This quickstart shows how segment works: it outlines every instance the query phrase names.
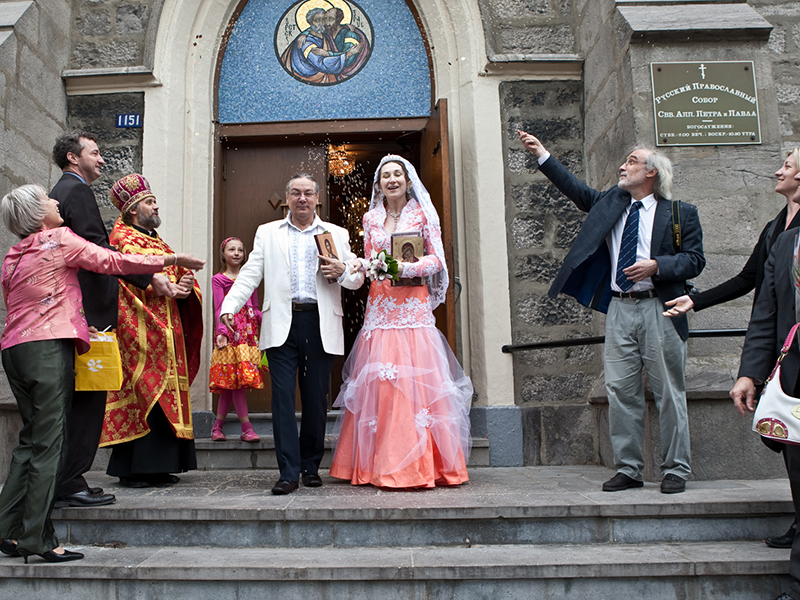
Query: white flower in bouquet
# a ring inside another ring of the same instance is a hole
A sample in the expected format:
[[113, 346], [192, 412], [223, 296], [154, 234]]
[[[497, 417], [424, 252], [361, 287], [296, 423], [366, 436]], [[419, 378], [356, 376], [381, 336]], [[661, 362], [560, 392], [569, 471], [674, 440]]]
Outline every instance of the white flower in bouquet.
[[371, 258], [367, 267], [367, 275], [372, 280], [384, 281], [387, 278], [392, 279], [396, 279], [397, 267], [397, 261], [384, 250], [379, 251], [373, 250], [371, 253]]

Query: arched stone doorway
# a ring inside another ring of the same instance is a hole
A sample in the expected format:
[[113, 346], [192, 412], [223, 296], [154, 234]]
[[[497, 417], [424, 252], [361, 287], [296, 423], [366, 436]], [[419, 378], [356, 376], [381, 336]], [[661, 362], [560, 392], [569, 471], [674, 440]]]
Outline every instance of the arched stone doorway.
[[[430, 66], [436, 86], [436, 97], [448, 100], [453, 194], [455, 260], [452, 274], [459, 277], [465, 289], [457, 306], [457, 355], [472, 378], [481, 406], [513, 404], [513, 377], [511, 361], [496, 349], [511, 339], [508, 288], [508, 258], [504, 240], [503, 169], [498, 80], [482, 76], [486, 62], [486, 47], [478, 3], [466, 0], [417, 0], [413, 4], [431, 48]], [[215, 83], [217, 60], [225, 32], [241, 0], [164, 0], [154, 40], [152, 81], [145, 87], [143, 158], [149, 180], [166, 200], [160, 211], [165, 217], [164, 234], [175, 246], [215, 261], [217, 252], [214, 243], [214, 192], [221, 174], [215, 155]], [[198, 377], [191, 389], [195, 410], [211, 409], [207, 375]], [[214, 270], [208, 269], [198, 275], [207, 299], [211, 297], [210, 277]], [[201, 374], [207, 373], [210, 349], [206, 346]], [[206, 323], [212, 319], [211, 302], [206, 302]]]
[[[319, 216], [349, 230], [354, 252], [363, 255], [361, 221], [368, 204], [373, 170], [382, 156], [390, 152], [403, 155], [416, 165], [442, 217], [443, 238], [451, 269], [453, 264], [447, 112], [445, 99], [432, 106], [432, 79], [429, 67], [429, 52], [415, 18], [404, 0], [364, 0], [359, 4], [345, 0], [301, 0], [288, 6], [242, 0], [233, 16], [219, 53], [215, 138], [216, 183], [214, 193], [214, 247], [233, 234], [250, 243], [259, 224], [286, 217], [283, 187], [290, 176], [300, 171], [312, 173], [321, 185]], [[354, 292], [344, 291], [345, 351], [347, 355], [362, 324], [367, 288]], [[437, 324], [455, 349], [455, 298], [451, 288], [447, 301], [437, 311]], [[264, 390], [248, 394], [252, 410], [270, 410], [270, 385]], [[339, 390], [343, 360], [340, 356], [333, 367], [331, 391]], [[348, 173], [335, 165], [344, 160]]]

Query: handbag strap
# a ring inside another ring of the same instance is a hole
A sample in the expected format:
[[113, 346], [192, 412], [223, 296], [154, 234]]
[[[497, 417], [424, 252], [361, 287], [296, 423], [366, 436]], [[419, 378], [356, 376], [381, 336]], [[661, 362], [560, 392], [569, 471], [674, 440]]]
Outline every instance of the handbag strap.
[[781, 362], [788, 352], [791, 345], [794, 337], [797, 331], [800, 326], [800, 323], [796, 323], [791, 329], [781, 349], [780, 355], [777, 361], [778, 365]]

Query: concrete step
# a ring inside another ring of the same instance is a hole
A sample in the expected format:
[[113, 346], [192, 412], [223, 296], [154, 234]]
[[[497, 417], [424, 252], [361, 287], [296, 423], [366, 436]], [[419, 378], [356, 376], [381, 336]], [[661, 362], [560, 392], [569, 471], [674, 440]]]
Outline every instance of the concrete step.
[[[195, 444], [199, 469], [207, 470], [228, 469], [278, 469], [272, 430], [272, 413], [254, 413], [250, 415], [254, 429], [261, 438], [261, 442], [251, 443], [239, 441], [241, 427], [237, 417], [232, 414], [228, 415], [223, 430], [228, 438], [226, 442], [214, 442], [208, 437], [196, 437]], [[325, 453], [320, 467], [326, 469], [330, 468], [337, 437], [335, 433], [335, 423], [341, 411], [333, 410], [328, 412], [325, 442]], [[472, 437], [472, 449], [468, 463], [468, 467], [484, 467], [490, 465], [489, 442], [486, 437]], [[93, 471], [106, 471], [112, 448], [100, 448], [92, 467]], [[300, 413], [296, 413], [299, 427]]]
[[0, 598], [59, 600], [75, 598], [134, 598], [144, 600], [271, 598], [306, 600], [310, 598], [411, 600], [436, 598], [575, 599], [609, 600], [628, 597], [655, 600], [680, 598], [726, 600], [763, 600], [776, 596], [787, 582], [788, 551], [771, 549], [756, 541], [707, 543], [544, 545], [513, 545], [446, 548], [403, 547], [399, 548], [326, 548], [304, 549], [228, 548], [223, 551], [199, 546], [182, 547], [84, 548], [86, 559], [63, 565], [49, 565], [34, 557], [27, 566], [20, 559], [0, 558]]
[[[207, 438], [196, 439], [195, 444], [198, 468], [202, 470], [249, 469], [278, 469], [273, 435], [261, 435], [261, 441], [254, 443], [243, 442], [238, 439], [238, 433], [232, 433], [227, 441], [215, 442]], [[488, 438], [472, 438], [472, 449], [468, 462], [468, 467], [488, 467], [490, 463]], [[330, 434], [325, 436], [325, 451], [320, 468], [330, 469], [337, 436]], [[111, 453], [111, 448], [99, 448], [91, 470], [105, 472]]]
[[[274, 435], [261, 435], [261, 441], [256, 443], [241, 442], [238, 438], [239, 430], [230, 434], [228, 441], [222, 442], [215, 442], [207, 438], [195, 440], [198, 468], [206, 470], [221, 469], [245, 469], [249, 468], [266, 469], [278, 469], [275, 451]], [[489, 466], [489, 443], [487, 438], [472, 438], [472, 450], [468, 463], [468, 467], [478, 467]], [[331, 433], [325, 436], [325, 454], [320, 467], [326, 469], [330, 468], [337, 437]]]
[[754, 540], [783, 533], [791, 522], [793, 509], [786, 480], [690, 482], [684, 494], [663, 495], [656, 484], [646, 484], [644, 488], [615, 493], [602, 492], [599, 485], [614, 473], [601, 467], [471, 468], [468, 486], [411, 491], [389, 491], [367, 486], [353, 486], [323, 473], [323, 488], [302, 488], [287, 496], [273, 496], [270, 491], [278, 472], [265, 470], [195, 471], [181, 475], [182, 482], [171, 488], [126, 489], [105, 475], [91, 474], [90, 482], [118, 495], [117, 504], [96, 508], [65, 508], [52, 513], [60, 540], [68, 544], [95, 544], [125, 547], [174, 546], [309, 548], [346, 548], [453, 547], [466, 545], [549, 544], [628, 544]]

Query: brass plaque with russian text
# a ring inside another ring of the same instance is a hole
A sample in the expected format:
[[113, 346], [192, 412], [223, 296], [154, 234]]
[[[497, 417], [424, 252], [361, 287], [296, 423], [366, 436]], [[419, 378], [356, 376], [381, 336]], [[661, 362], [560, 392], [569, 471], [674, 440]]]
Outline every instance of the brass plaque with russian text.
[[679, 62], [651, 63], [651, 74], [654, 108], [656, 142], [658, 146], [761, 144], [758, 104], [753, 61], [716, 62], [712, 61], [698, 62]]

